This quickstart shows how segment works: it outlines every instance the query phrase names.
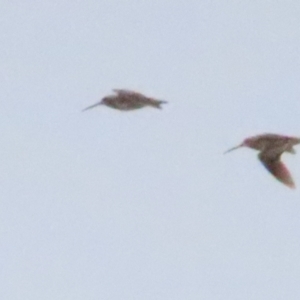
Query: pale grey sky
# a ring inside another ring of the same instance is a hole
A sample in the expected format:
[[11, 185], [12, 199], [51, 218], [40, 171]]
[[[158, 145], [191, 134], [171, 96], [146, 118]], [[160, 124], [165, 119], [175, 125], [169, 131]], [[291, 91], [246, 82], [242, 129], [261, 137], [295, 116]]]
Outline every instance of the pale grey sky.
[[[42, 1], [3, 1], [0, 12], [0, 93], [1, 103], [0, 210], [0, 265], [1, 299], [6, 300], [117, 300], [168, 300], [281, 299], [298, 300], [300, 296], [300, 156], [284, 155], [284, 159], [299, 187], [294, 191], [277, 182], [264, 169], [253, 150], [243, 149], [224, 156], [223, 152], [249, 136], [267, 132], [300, 136], [300, 20], [300, 1], [269, 1], [265, 0], [229, 1], [130, 0]], [[83, 113], [82, 109], [110, 93], [112, 88], [132, 89], [170, 102], [161, 111], [149, 108], [126, 113], [102, 107]]]

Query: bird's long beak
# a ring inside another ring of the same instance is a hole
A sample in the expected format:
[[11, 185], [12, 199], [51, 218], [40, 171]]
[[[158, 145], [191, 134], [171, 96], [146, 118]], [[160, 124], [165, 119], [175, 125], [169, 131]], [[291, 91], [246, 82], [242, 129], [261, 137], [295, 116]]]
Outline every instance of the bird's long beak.
[[97, 102], [97, 103], [87, 107], [81, 111], [83, 112], [90, 109], [95, 107], [99, 105], [102, 105], [102, 102]]
[[243, 144], [241, 144], [239, 145], [229, 149], [223, 153], [225, 154], [232, 151], [242, 147], [245, 145]]

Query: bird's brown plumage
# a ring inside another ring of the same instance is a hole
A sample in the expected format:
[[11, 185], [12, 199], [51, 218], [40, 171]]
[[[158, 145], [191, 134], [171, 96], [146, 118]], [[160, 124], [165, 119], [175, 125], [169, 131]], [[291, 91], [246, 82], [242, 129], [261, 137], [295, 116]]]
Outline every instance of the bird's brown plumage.
[[255, 136], [246, 139], [238, 146], [232, 148], [224, 153], [237, 149], [241, 147], [248, 147], [259, 151], [258, 158], [269, 172], [278, 180], [284, 184], [291, 188], [295, 188], [295, 184], [291, 175], [287, 167], [283, 164], [281, 160], [281, 156], [284, 152], [295, 153], [293, 146], [300, 143], [300, 138], [296, 137], [285, 136], [276, 134], [263, 134]]
[[278, 180], [284, 184], [291, 188], [295, 188], [295, 184], [291, 175], [289, 171], [285, 165], [280, 159], [281, 157], [281, 153], [276, 156], [268, 155], [268, 153], [262, 152], [257, 155], [262, 163], [271, 174]]
[[84, 111], [93, 108], [99, 105], [104, 105], [116, 109], [123, 111], [130, 111], [142, 108], [148, 106], [156, 108], [161, 109], [161, 104], [168, 103], [165, 101], [156, 99], [148, 97], [138, 92], [133, 91], [124, 89], [112, 89], [115, 94], [106, 96], [100, 101], [82, 110]]

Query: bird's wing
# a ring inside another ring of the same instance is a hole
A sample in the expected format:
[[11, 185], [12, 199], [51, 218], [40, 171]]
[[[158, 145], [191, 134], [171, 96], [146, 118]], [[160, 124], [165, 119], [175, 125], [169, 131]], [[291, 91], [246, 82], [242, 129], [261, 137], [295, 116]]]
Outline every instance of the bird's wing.
[[260, 160], [269, 172], [278, 180], [291, 188], [295, 188], [295, 185], [291, 175], [289, 171], [285, 165], [281, 162], [280, 157], [282, 153], [278, 154], [279, 153], [275, 154], [269, 151], [267, 152], [260, 152], [258, 156]]
[[117, 93], [119, 95], [131, 95], [140, 96], [144, 98], [145, 96], [142, 94], [131, 90], [123, 89], [113, 89], [113, 92]]

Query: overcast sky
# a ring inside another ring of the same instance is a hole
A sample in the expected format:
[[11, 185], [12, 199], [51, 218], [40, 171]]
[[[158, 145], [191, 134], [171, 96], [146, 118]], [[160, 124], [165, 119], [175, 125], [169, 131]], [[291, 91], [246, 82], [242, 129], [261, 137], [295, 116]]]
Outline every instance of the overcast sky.
[[[191, 0], [148, 0], [22, 1], [2, 1], [0, 13], [0, 96], [1, 100], [0, 177], [0, 278], [1, 300], [181, 300], [300, 299], [300, 155], [283, 154], [283, 158], [294, 177], [298, 189], [292, 190], [272, 178], [257, 159], [257, 152], [244, 148], [223, 156], [224, 151], [238, 144], [246, 137], [267, 132], [300, 136], [300, 1], [284, 1], [250, 0], [241, 1]], [[82, 113], [82, 109], [110, 93], [113, 88], [132, 89], [169, 102], [160, 110], [149, 108], [127, 112], [101, 107]]]

